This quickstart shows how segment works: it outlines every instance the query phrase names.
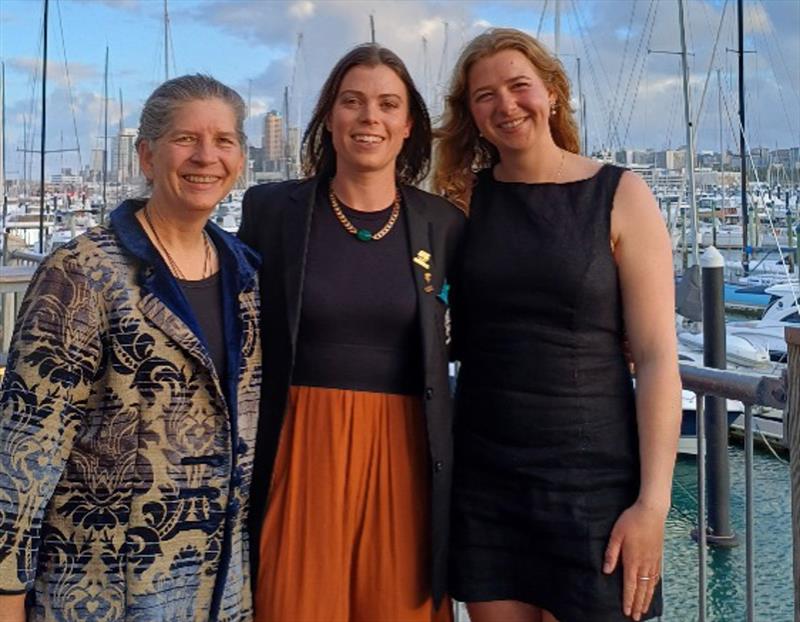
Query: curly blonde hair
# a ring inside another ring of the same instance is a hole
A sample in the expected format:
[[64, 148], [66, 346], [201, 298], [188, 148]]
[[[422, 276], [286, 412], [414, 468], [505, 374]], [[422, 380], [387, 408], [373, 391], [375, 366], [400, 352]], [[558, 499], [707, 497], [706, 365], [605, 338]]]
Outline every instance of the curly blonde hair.
[[466, 210], [468, 206], [476, 171], [492, 166], [499, 162], [499, 154], [496, 148], [480, 135], [470, 113], [468, 94], [468, 74], [476, 62], [504, 50], [517, 50], [529, 60], [556, 100], [554, 106], [555, 114], [550, 117], [550, 131], [555, 144], [569, 152], [580, 153], [580, 144], [578, 130], [570, 104], [570, 87], [566, 73], [560, 61], [549, 53], [544, 46], [531, 36], [519, 30], [508, 28], [492, 28], [476, 37], [466, 45], [455, 66], [440, 125], [435, 131], [436, 142], [434, 160], [433, 188]]

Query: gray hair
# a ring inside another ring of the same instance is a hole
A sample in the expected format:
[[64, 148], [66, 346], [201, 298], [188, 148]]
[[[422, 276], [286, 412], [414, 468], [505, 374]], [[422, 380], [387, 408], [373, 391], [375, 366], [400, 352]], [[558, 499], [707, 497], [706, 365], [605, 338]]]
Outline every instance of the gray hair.
[[236, 91], [208, 75], [194, 74], [173, 78], [159, 85], [146, 101], [141, 114], [136, 144], [137, 149], [142, 141], [146, 140], [151, 143], [157, 140], [169, 131], [176, 109], [186, 103], [198, 100], [219, 99], [228, 104], [234, 113], [238, 139], [243, 151], [246, 147], [246, 136], [244, 130], [246, 111], [244, 101]]

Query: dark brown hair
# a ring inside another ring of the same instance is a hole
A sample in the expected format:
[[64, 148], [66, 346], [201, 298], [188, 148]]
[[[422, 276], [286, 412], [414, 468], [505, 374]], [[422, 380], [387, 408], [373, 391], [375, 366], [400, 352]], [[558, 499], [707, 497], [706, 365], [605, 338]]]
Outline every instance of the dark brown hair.
[[427, 108], [404, 63], [394, 52], [377, 44], [370, 43], [357, 46], [342, 57], [333, 68], [322, 88], [312, 116], [303, 136], [302, 145], [304, 174], [308, 176], [320, 175], [326, 177], [334, 177], [336, 170], [336, 156], [331, 133], [326, 126], [344, 77], [355, 66], [375, 67], [383, 64], [393, 70], [405, 85], [408, 93], [409, 113], [412, 123], [409, 137], [405, 141], [396, 161], [396, 177], [400, 183], [415, 184], [426, 176], [430, 167], [432, 131]]

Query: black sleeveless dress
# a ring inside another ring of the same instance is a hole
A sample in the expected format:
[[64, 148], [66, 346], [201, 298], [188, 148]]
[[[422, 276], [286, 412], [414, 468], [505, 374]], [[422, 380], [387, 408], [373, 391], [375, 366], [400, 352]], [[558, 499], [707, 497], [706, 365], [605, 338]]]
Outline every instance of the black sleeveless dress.
[[[508, 599], [523, 601], [549, 610], [561, 622], [607, 622], [631, 620], [623, 615], [621, 563], [611, 577], [602, 573], [603, 557], [612, 528], [619, 515], [637, 499], [640, 481], [637, 427], [632, 383], [623, 354], [622, 304], [616, 265], [610, 250], [610, 212], [622, 169], [606, 165], [590, 178], [574, 182], [534, 184], [496, 182], [490, 169], [480, 173], [471, 204], [460, 289], [453, 301], [456, 336], [462, 362], [457, 391], [451, 575], [451, 595], [466, 602]], [[662, 613], [660, 585], [644, 620]]]

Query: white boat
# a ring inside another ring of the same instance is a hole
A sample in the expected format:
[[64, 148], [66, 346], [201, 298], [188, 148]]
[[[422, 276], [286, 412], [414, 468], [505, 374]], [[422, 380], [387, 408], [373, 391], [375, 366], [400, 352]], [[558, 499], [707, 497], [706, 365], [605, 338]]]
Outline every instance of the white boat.
[[[743, 336], [733, 335], [729, 330], [726, 339], [726, 351], [727, 359], [730, 363], [749, 368], [757, 368], [769, 366], [771, 362], [769, 351], [763, 344], [749, 340]], [[678, 333], [678, 342], [688, 348], [700, 353], [703, 353], [703, 332], [694, 332], [686, 330]]]
[[787, 345], [785, 339], [785, 327], [800, 327], [800, 310], [797, 306], [797, 296], [800, 296], [800, 286], [796, 283], [784, 283], [766, 288], [765, 292], [772, 296], [771, 300], [765, 310], [761, 319], [750, 321], [740, 321], [728, 323], [727, 328], [728, 339], [733, 337], [745, 340], [755, 346], [765, 349], [773, 361], [785, 361], [787, 356]]

